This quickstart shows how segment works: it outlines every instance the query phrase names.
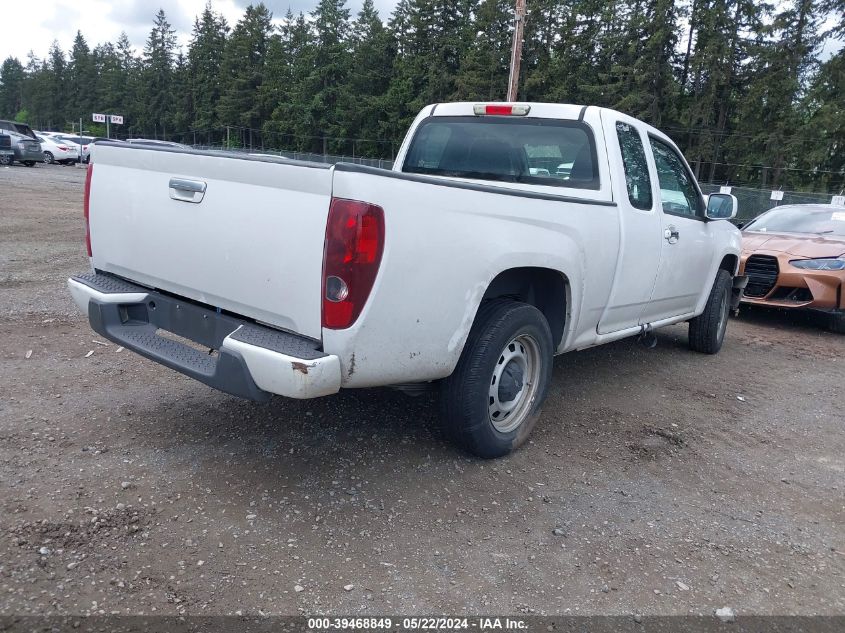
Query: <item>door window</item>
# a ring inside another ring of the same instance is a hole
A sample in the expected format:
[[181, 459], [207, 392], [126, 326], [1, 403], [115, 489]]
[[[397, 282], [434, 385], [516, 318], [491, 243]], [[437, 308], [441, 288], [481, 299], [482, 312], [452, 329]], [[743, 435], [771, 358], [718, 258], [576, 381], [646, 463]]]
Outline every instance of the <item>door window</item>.
[[703, 203], [697, 187], [692, 176], [674, 149], [667, 144], [654, 138], [649, 138], [655, 160], [660, 188], [662, 206], [664, 213], [694, 217], [701, 217], [703, 212]]
[[652, 191], [650, 177], [643, 144], [639, 133], [634, 126], [622, 122], [617, 122], [616, 127], [626, 179], [626, 184], [629, 200], [634, 208], [642, 210], [648, 210], [652, 208]]

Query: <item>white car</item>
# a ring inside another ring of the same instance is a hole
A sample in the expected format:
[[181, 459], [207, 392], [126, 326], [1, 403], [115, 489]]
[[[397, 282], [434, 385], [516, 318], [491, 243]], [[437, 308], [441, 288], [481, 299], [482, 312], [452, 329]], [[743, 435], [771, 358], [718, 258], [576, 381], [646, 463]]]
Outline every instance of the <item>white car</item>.
[[[482, 458], [505, 455], [526, 440], [538, 417], [552, 377], [552, 356], [638, 335], [650, 339], [655, 328], [689, 320], [689, 347], [712, 355], [722, 347], [730, 308], [739, 304], [743, 279], [737, 276], [741, 233], [727, 220], [736, 213], [736, 198], [727, 194], [703, 195], [678, 147], [661, 131], [621, 113], [604, 108], [535, 103], [447, 103], [425, 107], [413, 123], [390, 171], [354, 164], [329, 165], [225, 153], [98, 142], [88, 172], [84, 204], [91, 271], [68, 280], [70, 293], [96, 332], [122, 346], [230, 394], [265, 402], [272, 394], [310, 399], [350, 388], [393, 386], [414, 393], [427, 386], [438, 390], [444, 428], [459, 445]], [[530, 179], [528, 156], [556, 154], [573, 165], [567, 178]], [[662, 204], [663, 190], [681, 194], [669, 207]]]
[[41, 148], [44, 162], [50, 164], [54, 163], [69, 164], [79, 162], [79, 148], [77, 145], [60, 140], [56, 137], [42, 136], [38, 135], [37, 139], [41, 144]]
[[90, 136], [81, 136], [73, 134], [63, 133], [55, 135], [57, 138], [66, 143], [72, 143], [78, 146], [82, 162], [88, 163], [90, 159], [90, 148], [95, 138]]

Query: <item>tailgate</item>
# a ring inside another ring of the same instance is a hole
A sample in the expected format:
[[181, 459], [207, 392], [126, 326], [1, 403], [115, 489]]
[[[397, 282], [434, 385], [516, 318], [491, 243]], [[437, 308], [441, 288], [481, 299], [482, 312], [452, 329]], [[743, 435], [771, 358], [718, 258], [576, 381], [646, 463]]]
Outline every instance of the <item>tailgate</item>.
[[321, 276], [326, 223], [330, 204], [332, 171], [323, 165], [232, 156], [217, 152], [192, 152], [96, 144], [90, 199], [90, 227], [94, 268], [319, 340], [321, 336]]

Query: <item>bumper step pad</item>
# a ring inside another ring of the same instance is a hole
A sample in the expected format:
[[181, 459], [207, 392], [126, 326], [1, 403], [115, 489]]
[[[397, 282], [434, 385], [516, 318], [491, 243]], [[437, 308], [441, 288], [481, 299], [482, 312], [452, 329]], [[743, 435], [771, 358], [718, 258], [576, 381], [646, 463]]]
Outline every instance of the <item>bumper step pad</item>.
[[[312, 362], [336, 358], [322, 352], [317, 341], [260, 325], [215, 309], [134, 284], [109, 274], [96, 272], [73, 277], [69, 282], [86, 286], [92, 290], [87, 306], [91, 327], [102, 336], [128, 349], [215, 388], [230, 394], [258, 401], [267, 401], [272, 394], [256, 385], [244, 355], [261, 354]], [[158, 334], [159, 329], [195, 343], [196, 347]], [[226, 339], [249, 346], [224, 345]]]

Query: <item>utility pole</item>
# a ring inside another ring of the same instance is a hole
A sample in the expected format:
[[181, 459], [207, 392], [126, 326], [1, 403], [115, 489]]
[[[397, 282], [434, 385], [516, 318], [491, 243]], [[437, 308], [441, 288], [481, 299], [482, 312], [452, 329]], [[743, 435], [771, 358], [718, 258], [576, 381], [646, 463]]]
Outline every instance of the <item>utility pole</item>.
[[514, 29], [512, 51], [510, 66], [510, 73], [508, 87], [507, 101], [514, 102], [517, 98], [523, 43], [524, 26], [526, 11], [526, 0], [516, 0]]

